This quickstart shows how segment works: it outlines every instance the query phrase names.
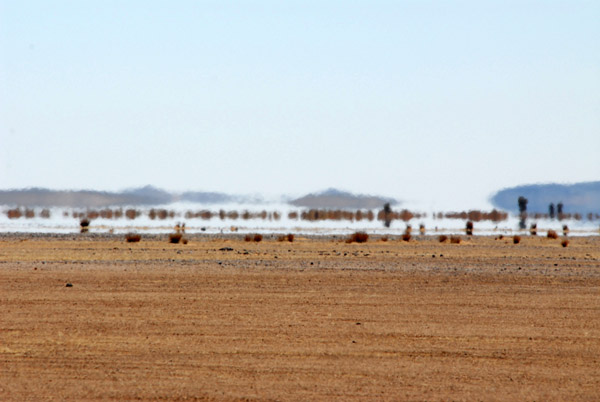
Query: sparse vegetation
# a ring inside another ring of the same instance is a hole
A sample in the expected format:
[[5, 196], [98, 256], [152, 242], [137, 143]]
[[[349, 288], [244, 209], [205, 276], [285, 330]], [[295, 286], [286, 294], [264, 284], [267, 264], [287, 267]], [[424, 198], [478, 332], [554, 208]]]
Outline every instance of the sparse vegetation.
[[263, 237], [261, 234], [246, 234], [244, 240], [247, 242], [252, 242], [250, 241], [258, 242], [262, 241]]
[[130, 243], [139, 242], [141, 241], [141, 235], [136, 233], [130, 233], [126, 234], [126, 241]]
[[513, 243], [515, 244], [519, 244], [521, 241], [521, 237], [517, 235], [513, 236]]
[[447, 241], [448, 240], [448, 236], [444, 235], [440, 235], [438, 238], [438, 241], [441, 243], [443, 243]]
[[346, 241], [346, 243], [352, 243], [354, 242], [359, 243], [363, 243], [367, 242], [369, 237], [367, 233], [363, 232], [354, 232]]
[[558, 239], [558, 235], [556, 231], [554, 230], [548, 230], [547, 234], [547, 238], [554, 239]]
[[282, 235], [278, 237], [278, 241], [283, 242], [285, 241], [292, 242], [294, 241], [294, 234], [288, 234], [286, 235]]
[[169, 242], [174, 244], [178, 244], [182, 238], [183, 237], [182, 233], [171, 233], [169, 236]]
[[411, 234], [409, 232], [405, 232], [402, 236], [402, 240], [406, 242], [410, 241], [411, 239]]
[[461, 237], [457, 236], [451, 236], [450, 239], [450, 243], [453, 244], [460, 244], [462, 240]]
[[22, 212], [19, 208], [14, 208], [16, 209], [11, 209], [7, 211], [7, 215], [9, 219], [18, 219], [18, 218], [22, 217], [23, 213]]
[[569, 243], [569, 240], [566, 239], [561, 242], [562, 247], [568, 247]]
[[475, 222], [483, 221], [487, 220], [495, 222], [503, 221], [508, 219], [508, 213], [499, 211], [495, 209], [490, 212], [485, 212], [477, 210], [473, 210], [466, 212], [456, 212], [438, 213], [437, 216], [438, 219], [446, 218], [447, 219], [452, 219], [469, 220]]

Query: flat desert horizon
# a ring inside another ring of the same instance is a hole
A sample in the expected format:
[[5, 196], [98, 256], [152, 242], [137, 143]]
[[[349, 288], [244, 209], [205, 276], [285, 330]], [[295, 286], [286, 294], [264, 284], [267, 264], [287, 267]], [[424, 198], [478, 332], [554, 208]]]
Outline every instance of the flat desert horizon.
[[186, 235], [188, 243], [171, 244], [166, 235], [142, 235], [141, 242], [127, 243], [123, 235], [99, 235], [1, 234], [0, 239], [0, 394], [1, 400], [95, 399], [132, 400], [597, 400], [600, 380], [600, 237], [592, 236], [569, 237], [565, 248], [563, 240], [537, 236], [521, 236], [516, 244], [512, 236], [461, 236], [461, 243], [440, 242], [436, 236], [414, 236], [407, 242], [396, 236], [373, 236], [365, 243], [346, 243], [346, 236], [295, 236], [292, 242], [266, 234], [260, 242], [244, 241], [244, 235]]

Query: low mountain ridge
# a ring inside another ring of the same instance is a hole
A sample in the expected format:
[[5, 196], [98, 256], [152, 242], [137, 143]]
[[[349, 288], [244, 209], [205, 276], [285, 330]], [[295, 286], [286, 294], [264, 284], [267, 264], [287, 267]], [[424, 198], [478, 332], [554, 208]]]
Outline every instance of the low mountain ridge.
[[393, 205], [400, 203], [393, 198], [368, 195], [359, 195], [331, 188], [321, 192], [309, 194], [291, 201], [290, 204], [301, 207], [316, 208], [333, 208], [373, 209], [382, 208], [387, 202]]
[[[225, 193], [214, 192], [189, 191], [181, 193], [172, 193], [149, 185], [144, 187], [115, 192], [87, 190], [53, 190], [42, 188], [35, 188], [4, 190], [0, 190], [0, 205], [31, 207], [61, 207], [84, 208], [99, 208], [111, 206], [119, 206], [134, 205], [147, 206], [164, 205], [179, 201], [185, 201], [206, 204], [215, 204], [233, 202], [242, 203], [246, 202], [256, 203], [261, 201], [260, 197], [255, 195], [233, 195]], [[332, 208], [341, 209], [345, 208], [366, 209], [382, 208], [385, 203], [395, 204], [399, 203], [396, 199], [367, 195], [358, 195], [334, 189], [329, 189], [322, 192], [309, 194], [288, 202], [299, 207], [318, 208]]]

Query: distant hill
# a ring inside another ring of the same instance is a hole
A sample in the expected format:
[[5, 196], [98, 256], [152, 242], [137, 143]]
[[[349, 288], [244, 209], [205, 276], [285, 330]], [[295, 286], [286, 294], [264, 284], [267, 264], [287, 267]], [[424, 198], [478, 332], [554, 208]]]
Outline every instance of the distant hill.
[[143, 188], [134, 190], [129, 190], [122, 192], [107, 192], [88, 190], [52, 190], [40, 188], [34, 188], [15, 190], [8, 190], [0, 191], [0, 205], [12, 205], [30, 207], [51, 207], [55, 206], [64, 207], [91, 207], [96, 208], [117, 205], [155, 205], [171, 202], [172, 196], [167, 193], [149, 186]]
[[126, 190], [121, 194], [127, 197], [134, 197], [137, 199], [143, 200], [143, 204], [168, 204], [174, 200], [174, 196], [168, 192], [149, 185], [146, 186], [141, 188]]
[[600, 213], [600, 181], [571, 184], [544, 184], [524, 185], [501, 190], [491, 197], [491, 201], [494, 207], [518, 213], [518, 198], [522, 196], [528, 199], [527, 212], [534, 212], [547, 213], [549, 208], [550, 203], [556, 204], [562, 201], [564, 213], [578, 213], [582, 214], [593, 213]]
[[346, 209], [354, 208], [355, 209], [373, 209], [382, 208], [385, 203], [398, 204], [398, 201], [392, 198], [368, 195], [357, 195], [347, 192], [340, 191], [335, 189], [330, 189], [317, 193], [312, 193], [288, 202], [293, 205], [311, 208]]
[[242, 202], [247, 201], [256, 202], [258, 198], [249, 196], [236, 196], [223, 193], [209, 192], [186, 192], [179, 194], [174, 194], [149, 185], [141, 188], [125, 190], [121, 192], [108, 192], [89, 190], [53, 190], [41, 188], [34, 188], [10, 190], [0, 190], [0, 205], [31, 207], [62, 207], [85, 208], [101, 208], [111, 206], [123, 206], [127, 205], [138, 206], [151, 206], [168, 204], [177, 201], [185, 201], [210, 204], [229, 202]]
[[201, 203], [210, 204], [233, 202], [237, 201], [237, 197], [228, 194], [215, 192], [184, 192], [179, 198], [180, 200], [185, 201]]

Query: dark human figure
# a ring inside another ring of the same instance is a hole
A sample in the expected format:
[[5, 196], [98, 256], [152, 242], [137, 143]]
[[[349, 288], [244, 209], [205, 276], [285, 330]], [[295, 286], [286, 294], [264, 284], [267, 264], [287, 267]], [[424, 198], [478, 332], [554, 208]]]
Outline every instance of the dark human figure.
[[553, 203], [550, 203], [549, 208], [549, 213], [550, 219], [554, 219], [555, 215], [555, 207]]
[[525, 197], [521, 196], [518, 199], [518, 204], [520, 216], [519, 228], [521, 229], [525, 229], [526, 227], [527, 209], [527, 205], [528, 201]]
[[525, 197], [521, 196], [518, 198], [518, 202], [519, 212], [521, 213], [525, 213], [527, 210], [527, 205], [528, 201]]
[[392, 212], [391, 207], [389, 203], [385, 203], [384, 206], [383, 213], [384, 211], [384, 224], [386, 228], [389, 228], [390, 227], [392, 218], [391, 217]]
[[557, 215], [559, 220], [562, 220], [563, 218], [563, 203], [561, 202], [560, 201], [557, 205]]

